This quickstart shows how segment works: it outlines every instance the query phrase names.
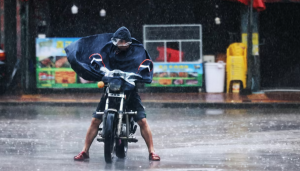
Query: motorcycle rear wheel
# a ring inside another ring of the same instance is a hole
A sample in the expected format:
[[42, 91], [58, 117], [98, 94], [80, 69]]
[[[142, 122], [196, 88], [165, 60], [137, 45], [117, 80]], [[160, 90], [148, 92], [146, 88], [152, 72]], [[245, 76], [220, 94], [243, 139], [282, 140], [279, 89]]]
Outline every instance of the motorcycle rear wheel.
[[115, 150], [115, 136], [114, 119], [114, 113], [108, 113], [107, 117], [106, 118], [105, 132], [104, 149], [104, 156], [105, 160], [107, 163], [111, 163], [114, 156]]

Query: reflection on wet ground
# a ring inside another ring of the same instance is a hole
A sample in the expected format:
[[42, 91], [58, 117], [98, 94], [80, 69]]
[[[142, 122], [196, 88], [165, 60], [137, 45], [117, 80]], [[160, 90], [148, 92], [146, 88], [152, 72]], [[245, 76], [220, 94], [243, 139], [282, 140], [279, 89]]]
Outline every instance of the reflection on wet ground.
[[113, 164], [106, 164], [104, 160], [103, 145], [95, 141], [91, 148], [90, 155], [91, 159], [86, 162], [74, 162], [73, 158], [82, 148], [86, 131], [90, 123], [91, 115], [94, 109], [90, 107], [70, 107], [38, 106], [30, 105], [28, 106], [0, 106], [0, 170], [10, 171], [15, 170], [38, 170], [42, 171], [55, 170], [145, 170], [189, 170], [193, 171], [206, 170], [288, 170], [299, 170], [300, 166], [300, 122], [300, 109], [214, 109], [188, 108], [146, 108], [148, 121], [152, 130], [156, 151], [163, 159], [159, 162], [149, 162], [147, 148], [139, 132], [135, 133], [140, 142], [129, 144], [129, 150], [127, 159], [115, 158]]

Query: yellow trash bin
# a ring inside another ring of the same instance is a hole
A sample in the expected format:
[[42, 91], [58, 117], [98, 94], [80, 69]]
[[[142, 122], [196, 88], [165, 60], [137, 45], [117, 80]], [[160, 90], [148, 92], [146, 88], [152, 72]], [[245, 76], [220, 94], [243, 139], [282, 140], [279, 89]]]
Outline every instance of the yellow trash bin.
[[227, 49], [226, 71], [227, 75], [227, 92], [234, 89], [230, 88], [233, 86], [235, 87], [233, 92], [238, 92], [236, 88], [237, 87], [236, 83], [241, 81], [241, 86], [243, 86], [243, 88], [246, 88], [246, 84], [247, 66], [247, 49], [245, 44], [241, 43], [232, 43]]

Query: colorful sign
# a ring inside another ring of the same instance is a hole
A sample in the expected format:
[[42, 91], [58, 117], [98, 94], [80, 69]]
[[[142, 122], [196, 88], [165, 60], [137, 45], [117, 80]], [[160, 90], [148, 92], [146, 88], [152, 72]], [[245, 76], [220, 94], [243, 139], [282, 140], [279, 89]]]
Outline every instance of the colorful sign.
[[160, 63], [156, 62], [155, 64], [154, 62], [154, 72], [153, 79], [151, 84], [145, 84], [146, 87], [201, 87], [202, 85], [203, 67], [202, 63], [190, 63], [186, 62], [176, 63]]
[[37, 88], [97, 88], [97, 83], [85, 80], [78, 76], [73, 70], [68, 62], [64, 48], [73, 42], [77, 41], [80, 38], [36, 38], [36, 70]]
[[[97, 88], [96, 82], [87, 81], [77, 75], [73, 70], [68, 62], [66, 54], [64, 48], [73, 42], [77, 41], [80, 38], [36, 38], [36, 72], [37, 88]], [[154, 65], [154, 72], [152, 84], [145, 84], [146, 87], [198, 87], [202, 86], [202, 81], [203, 69], [201, 63], [188, 63], [184, 62], [178, 63], [165, 63], [156, 62]]]

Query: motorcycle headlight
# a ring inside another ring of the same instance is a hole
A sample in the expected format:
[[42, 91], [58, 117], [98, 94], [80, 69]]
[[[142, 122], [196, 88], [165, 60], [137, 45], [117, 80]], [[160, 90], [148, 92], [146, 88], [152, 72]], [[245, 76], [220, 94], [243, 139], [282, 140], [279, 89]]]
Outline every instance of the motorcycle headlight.
[[121, 89], [121, 85], [111, 84], [110, 83], [109, 89], [112, 91], [120, 91]]
[[109, 84], [109, 89], [112, 91], [120, 91], [121, 90], [122, 82], [119, 80], [112, 80]]

